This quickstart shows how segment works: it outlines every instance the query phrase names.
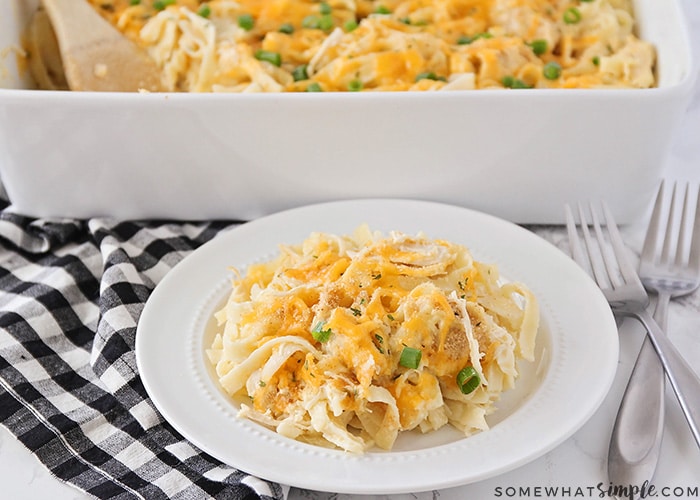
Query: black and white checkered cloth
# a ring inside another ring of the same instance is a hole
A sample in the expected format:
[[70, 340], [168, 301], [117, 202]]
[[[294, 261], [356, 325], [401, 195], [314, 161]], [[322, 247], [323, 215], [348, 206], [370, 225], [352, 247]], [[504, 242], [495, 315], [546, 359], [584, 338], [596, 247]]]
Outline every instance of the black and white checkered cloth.
[[108, 499], [217, 499], [286, 498], [287, 489], [251, 476], [220, 463], [185, 440], [157, 412], [143, 387], [136, 367], [134, 347], [137, 322], [150, 293], [167, 272], [186, 255], [234, 223], [218, 222], [186, 223], [150, 222], [120, 222], [106, 219], [49, 221], [31, 219], [14, 213], [5, 201], [0, 200], [0, 422], [32, 451], [56, 477], [98, 498]]

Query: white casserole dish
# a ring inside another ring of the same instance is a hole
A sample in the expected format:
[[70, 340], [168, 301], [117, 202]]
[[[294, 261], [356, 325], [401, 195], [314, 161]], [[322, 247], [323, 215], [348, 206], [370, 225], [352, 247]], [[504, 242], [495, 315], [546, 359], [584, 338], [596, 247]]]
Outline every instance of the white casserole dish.
[[0, 48], [4, 57], [0, 83], [0, 177], [16, 210], [31, 216], [202, 219], [220, 218], [249, 219], [299, 205], [346, 198], [399, 197], [443, 201], [483, 211], [520, 223], [561, 223], [563, 203], [593, 197], [606, 199], [621, 222], [631, 221], [644, 212], [662, 173], [673, 134], [681, 119], [695, 79], [687, 27], [679, 0], [635, 0], [639, 36], [656, 46], [658, 88], [642, 90], [493, 90], [422, 93], [187, 94], [107, 94], [32, 90], [28, 75], [19, 68], [13, 51], [38, 1], [6, 0], [0, 3]]

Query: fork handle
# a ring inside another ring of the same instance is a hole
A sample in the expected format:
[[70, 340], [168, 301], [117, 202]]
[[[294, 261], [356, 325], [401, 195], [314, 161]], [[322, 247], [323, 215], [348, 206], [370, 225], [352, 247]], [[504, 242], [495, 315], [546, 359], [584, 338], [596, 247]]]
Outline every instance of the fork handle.
[[640, 310], [633, 315], [646, 327], [648, 336], [655, 348], [682, 409], [684, 415], [689, 425], [696, 443], [700, 448], [700, 378], [675, 347], [658, 324], [646, 310]]
[[[658, 463], [664, 427], [665, 406], [664, 402], [665, 382], [663, 366], [650, 339], [646, 336], [628, 381], [613, 428], [608, 453], [608, 479], [614, 484], [624, 485], [629, 484], [641, 484], [652, 479]], [[665, 329], [667, 317], [667, 307], [670, 300], [670, 294], [659, 294], [653, 318]]]

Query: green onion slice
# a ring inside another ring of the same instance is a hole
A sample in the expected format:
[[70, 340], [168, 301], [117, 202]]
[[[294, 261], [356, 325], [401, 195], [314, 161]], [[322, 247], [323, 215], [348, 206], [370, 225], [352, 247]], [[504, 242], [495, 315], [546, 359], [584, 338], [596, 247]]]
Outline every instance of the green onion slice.
[[468, 394], [474, 391], [481, 383], [481, 379], [479, 377], [479, 375], [473, 366], [468, 366], [461, 369], [457, 376], [457, 384], [462, 394]]
[[581, 21], [582, 16], [580, 11], [575, 7], [570, 7], [564, 11], [563, 16], [563, 21], [567, 24], [575, 24]]
[[417, 82], [424, 79], [437, 80], [437, 75], [433, 72], [422, 72], [424, 73], [420, 73], [416, 76], [415, 81]]
[[316, 325], [311, 332], [313, 338], [317, 341], [323, 343], [328, 341], [332, 332], [330, 328], [324, 330], [325, 322], [320, 320]]
[[547, 50], [548, 45], [547, 40], [541, 39], [537, 39], [527, 44], [532, 48], [534, 55], [540, 55], [544, 54]]
[[523, 81], [519, 79], [512, 76], [505, 76], [502, 80], [503, 86], [508, 88], [515, 89], [524, 89], [531, 88], [531, 86], [527, 84]]
[[318, 22], [318, 28], [324, 31], [329, 31], [333, 29], [334, 25], [334, 21], [331, 15], [329, 14], [325, 14], [323, 15], [322, 15]]
[[306, 64], [298, 66], [293, 70], [292, 75], [295, 81], [299, 81], [306, 80], [308, 79], [307, 66]]
[[[357, 79], [352, 79], [348, 84], [348, 90], [353, 92], [357, 92], [362, 90], [363, 88], [363, 83], [361, 80]], [[376, 276], [375, 279], [377, 279]]]
[[405, 345], [400, 356], [399, 364], [405, 368], [414, 369], [418, 368], [422, 357], [422, 351], [418, 349], [412, 348]]
[[543, 70], [543, 75], [546, 79], [550, 80], [554, 80], [558, 79], [561, 75], [562, 68], [560, 64], [556, 62], [552, 61], [544, 65]]
[[471, 366], [467, 366], [460, 371], [457, 375], [456, 380], [458, 386], [460, 390], [463, 394], [468, 394], [474, 391], [480, 384], [480, 378], [476, 370]]
[[292, 34], [294, 31], [294, 26], [290, 23], [286, 22], [288, 23], [285, 23], [281, 24], [278, 30], [279, 32], [287, 34]]
[[483, 33], [478, 33], [472, 36], [465, 35], [461, 35], [457, 40], [457, 45], [465, 45], [470, 44], [475, 41], [482, 38], [487, 39], [494, 37], [491, 33], [485, 32], [481, 32]]
[[206, 4], [202, 4], [196, 13], [200, 16], [204, 18], [208, 18], [211, 14], [211, 8]]
[[349, 20], [345, 22], [343, 26], [346, 32], [350, 32], [355, 30], [358, 26], [358, 24], [356, 20]]
[[308, 15], [302, 19], [302, 23], [301, 24], [303, 28], [312, 29], [318, 29], [320, 24], [320, 20], [318, 16], [314, 15]]
[[422, 72], [417, 75], [415, 79], [415, 82], [426, 79], [437, 81], [446, 81], [446, 78], [441, 76], [436, 75], [434, 72]]
[[167, 6], [175, 4], [175, 0], [155, 0], [153, 3], [153, 7], [157, 10], [164, 10]]
[[281, 66], [281, 56], [279, 53], [270, 51], [262, 50], [257, 50], [255, 53], [255, 58], [261, 61], [265, 61], [270, 63], [276, 66]]
[[238, 18], [238, 26], [246, 31], [250, 31], [254, 27], [255, 21], [251, 14], [241, 14]]
[[321, 2], [319, 6], [319, 12], [324, 15], [329, 14], [333, 11], [330, 5], [326, 2]]

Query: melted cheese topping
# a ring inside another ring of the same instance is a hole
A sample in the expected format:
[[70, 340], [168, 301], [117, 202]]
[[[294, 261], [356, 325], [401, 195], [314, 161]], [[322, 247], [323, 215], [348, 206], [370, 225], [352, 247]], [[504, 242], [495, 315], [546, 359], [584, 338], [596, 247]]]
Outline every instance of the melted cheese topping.
[[[208, 352], [222, 387], [228, 393], [251, 402], [243, 405], [239, 414], [268, 426], [288, 437], [359, 453], [374, 445], [390, 450], [399, 432], [416, 428], [425, 433], [450, 423], [467, 435], [489, 428], [485, 418], [502, 392], [512, 387], [518, 375], [517, 359], [533, 360], [539, 317], [536, 299], [522, 283], [501, 284], [496, 267], [475, 261], [466, 248], [446, 241], [395, 233], [385, 237], [362, 225], [351, 237], [314, 233], [300, 245], [284, 247], [276, 259], [249, 267], [244, 277], [234, 278], [232, 296], [216, 316], [222, 328]], [[475, 391], [464, 394], [458, 385], [457, 374], [468, 366], [478, 374], [480, 383]], [[419, 364], [400, 362], [405, 348], [416, 349], [421, 355]]]
[[383, 90], [454, 90], [496, 88], [602, 88], [607, 87], [646, 88], [654, 85], [655, 52], [651, 45], [636, 38], [630, 0], [212, 0], [142, 0], [136, 6], [129, 0], [89, 0], [115, 26], [146, 49], [161, 68], [164, 87], [171, 91], [215, 91], [248, 92]]

